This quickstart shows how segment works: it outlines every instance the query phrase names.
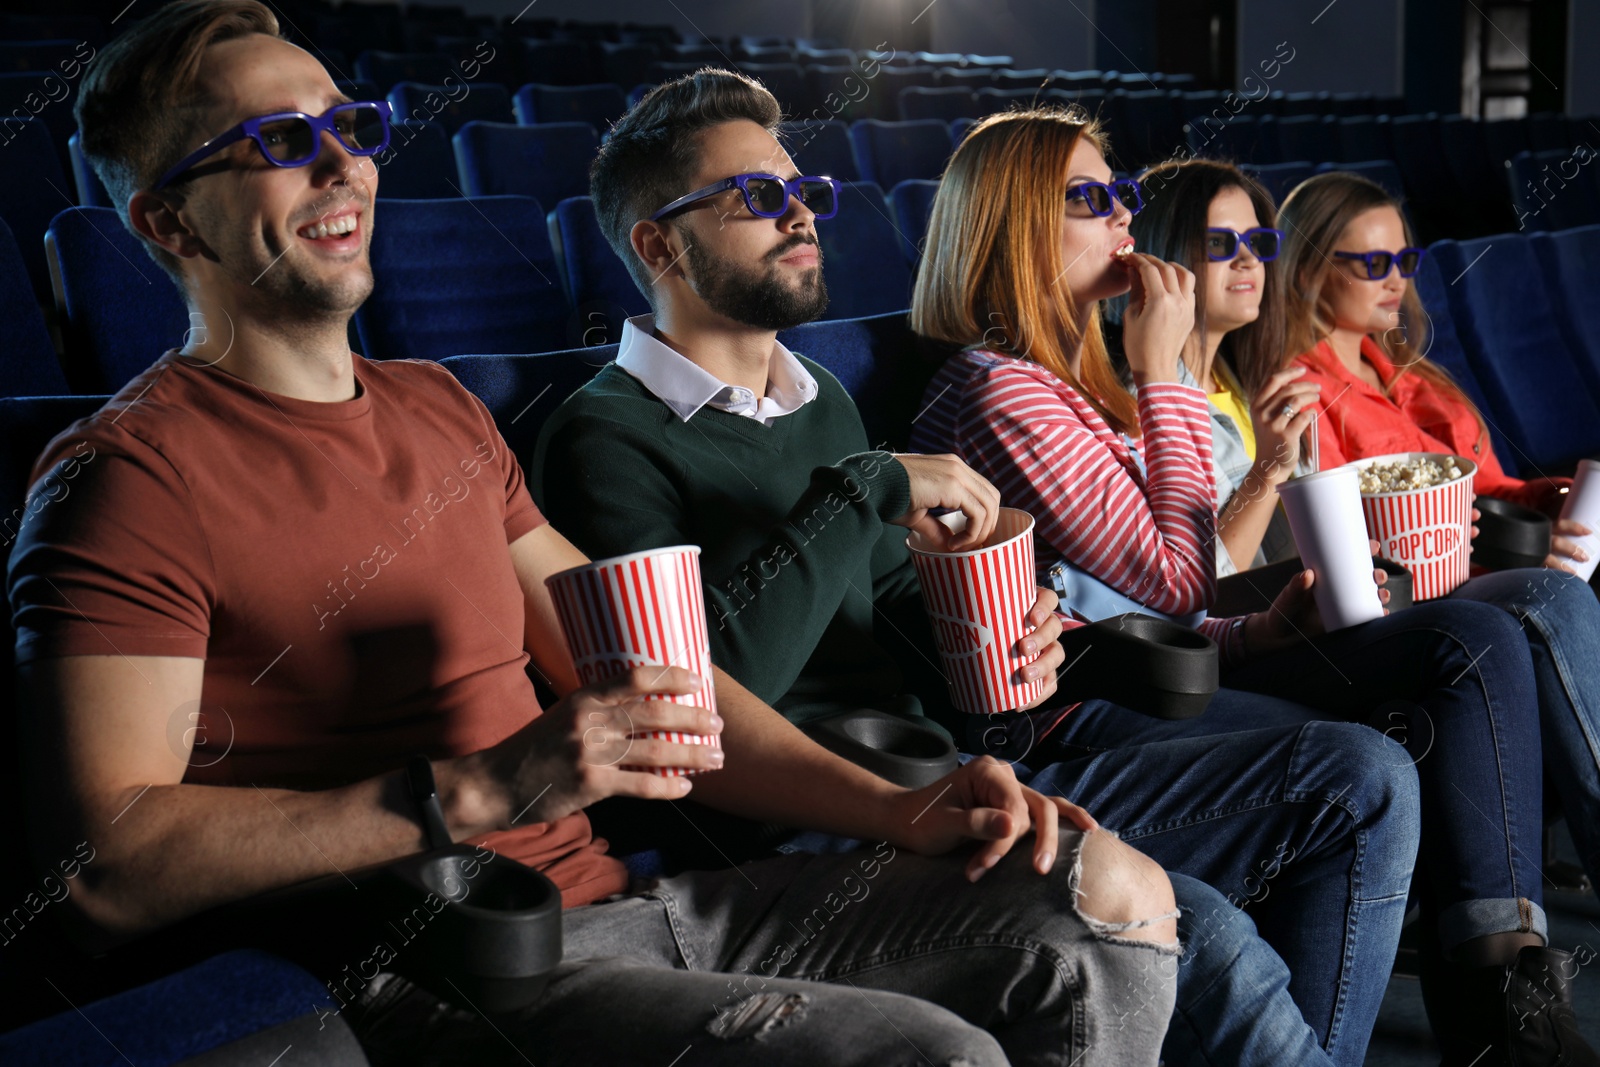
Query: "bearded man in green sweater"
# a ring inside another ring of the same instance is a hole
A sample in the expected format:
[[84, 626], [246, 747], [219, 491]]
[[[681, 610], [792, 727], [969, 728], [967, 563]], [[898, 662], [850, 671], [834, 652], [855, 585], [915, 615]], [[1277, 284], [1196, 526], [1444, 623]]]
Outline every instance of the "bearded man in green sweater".
[[[777, 332], [819, 317], [827, 304], [817, 232], [839, 208], [836, 183], [800, 173], [775, 138], [781, 109], [760, 83], [730, 72], [707, 70], [657, 87], [614, 126], [590, 173], [601, 228], [655, 311], [626, 324], [616, 360], [564, 403], [543, 427], [528, 473], [538, 504], [575, 543], [595, 558], [676, 544], [699, 544], [714, 661], [797, 724], [864, 707], [944, 722], [960, 743], [968, 735], [950, 704], [904, 537], [915, 528], [958, 550], [988, 537], [1000, 503], [996, 490], [957, 458], [872, 451], [854, 404], [828, 371], [776, 343]], [[1415, 839], [1415, 776], [1402, 752], [1374, 731], [1345, 723], [1315, 723], [1124, 748], [1084, 760], [1076, 800], [1131, 839], [1157, 846], [1171, 874], [1186, 951], [1178, 976], [1178, 1003], [1162, 1054], [1167, 1062], [1360, 1063], [1393, 951], [1410, 870], [1410, 850], [1364, 851], [1361, 841]], [[1045, 696], [1033, 719], [1045, 728], [1061, 718], [1053, 676], [1063, 661], [1053, 593], [1041, 589], [1023, 651], [1043, 651], [1030, 670], [1048, 672]], [[1276, 867], [1272, 895], [1251, 909], [1289, 968], [1234, 905], [1256, 854], [1286, 853], [1294, 858]], [[966, 533], [954, 536], [930, 514], [947, 508], [966, 515]], [[1204, 792], [1228, 782], [1227, 805]], [[1392, 884], [1400, 900], [1373, 905]]]

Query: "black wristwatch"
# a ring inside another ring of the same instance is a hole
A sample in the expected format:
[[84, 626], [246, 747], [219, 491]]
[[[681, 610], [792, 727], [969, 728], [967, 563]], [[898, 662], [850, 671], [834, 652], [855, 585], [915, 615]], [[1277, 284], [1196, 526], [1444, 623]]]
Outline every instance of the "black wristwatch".
[[411, 800], [416, 804], [419, 816], [430, 849], [446, 848], [454, 843], [446, 823], [438, 796], [436, 784], [430, 761], [425, 756], [416, 755], [409, 760], [406, 769], [407, 792]]

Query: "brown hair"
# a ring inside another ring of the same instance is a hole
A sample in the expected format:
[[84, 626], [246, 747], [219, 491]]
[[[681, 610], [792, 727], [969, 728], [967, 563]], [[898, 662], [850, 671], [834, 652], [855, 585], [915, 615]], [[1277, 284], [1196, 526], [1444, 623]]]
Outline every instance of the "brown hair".
[[[156, 9], [110, 43], [90, 65], [75, 106], [83, 152], [127, 225], [127, 201], [135, 192], [147, 189], [196, 145], [195, 123], [205, 103], [196, 86], [204, 53], [211, 45], [253, 34], [280, 36], [276, 15], [259, 0], [181, 0]], [[176, 258], [146, 241], [147, 252], [176, 280], [182, 281]]]
[[689, 191], [687, 184], [700, 165], [702, 131], [737, 119], [755, 122], [776, 137], [781, 117], [781, 105], [759, 81], [732, 71], [710, 67], [656, 86], [614, 124], [590, 169], [590, 187], [601, 230], [647, 299], [654, 305], [653, 274], [632, 249], [630, 233], [634, 224]]
[[[1391, 207], [1400, 215], [1407, 247], [1416, 244], [1399, 202], [1377, 183], [1351, 172], [1330, 172], [1317, 175], [1297, 186], [1284, 201], [1279, 216], [1288, 235], [1282, 259], [1284, 277], [1290, 280], [1288, 333], [1284, 364], [1315, 347], [1335, 329], [1331, 306], [1326, 296], [1335, 264], [1329, 257], [1343, 231], [1358, 216], [1375, 208]], [[1401, 303], [1399, 325], [1371, 338], [1398, 369], [1394, 381], [1409, 373], [1422, 377], [1471, 410], [1480, 424], [1480, 434], [1486, 433], [1481, 413], [1448, 373], [1425, 357], [1429, 344], [1427, 321], [1414, 281], [1409, 280]]]
[[[1106, 145], [1098, 124], [1079, 111], [1051, 107], [993, 114], [973, 127], [951, 159], [936, 194], [926, 238], [926, 249], [913, 291], [910, 325], [916, 333], [937, 342], [988, 349], [1039, 364], [1079, 391], [1115, 431], [1138, 435], [1137, 408], [1110, 364], [1101, 331], [1098, 305], [1081, 328], [1075, 318], [1076, 304], [1067, 285], [1060, 239], [1069, 159], [1081, 137], [1103, 152]], [[1080, 376], [1071, 373], [1069, 356], [1081, 350]]]
[[[1129, 226], [1142, 252], [1186, 267], [1199, 276], [1208, 266], [1206, 250], [1209, 211], [1215, 198], [1227, 189], [1242, 189], [1249, 197], [1261, 227], [1275, 228], [1277, 213], [1272, 198], [1257, 181], [1229, 163], [1202, 159], [1158, 164], [1139, 178], [1146, 189], [1146, 205]], [[1264, 283], [1258, 318], [1225, 336], [1217, 352], [1239, 379], [1247, 398], [1256, 396], [1272, 375], [1282, 368], [1285, 346], [1284, 278], [1275, 261], [1264, 264]], [[1115, 362], [1121, 363], [1121, 324], [1128, 300], [1125, 295], [1106, 302], [1107, 340]], [[1206, 286], [1195, 285], [1195, 323], [1203, 338], [1206, 327]]]

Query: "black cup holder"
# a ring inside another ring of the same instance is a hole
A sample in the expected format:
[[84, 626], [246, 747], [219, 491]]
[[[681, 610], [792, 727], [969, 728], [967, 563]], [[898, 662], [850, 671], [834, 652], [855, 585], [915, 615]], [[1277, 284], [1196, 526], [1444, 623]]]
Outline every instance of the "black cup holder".
[[546, 876], [513, 860], [460, 845], [400, 859], [370, 875], [378, 907], [371, 918], [379, 921], [391, 912], [408, 918], [407, 944], [395, 954], [393, 969], [442, 998], [489, 1013], [513, 1012], [539, 997], [562, 956], [560, 893]]
[[235, 948], [259, 948], [286, 956], [325, 980], [343, 1006], [381, 969], [400, 974], [444, 1000], [467, 1010], [494, 1013], [513, 1012], [537, 1000], [563, 955], [560, 890], [542, 873], [489, 850], [459, 844], [404, 857], [385, 865], [326, 876], [216, 908], [114, 952], [176, 961], [207, 956]]
[[1175, 720], [1200, 716], [1219, 687], [1218, 651], [1214, 641], [1202, 634], [1159, 617], [1132, 612], [1068, 631], [1061, 638], [1069, 668], [1061, 676], [1057, 692], [1068, 701], [1100, 698], [1156, 718]]
[[1472, 562], [1494, 570], [1501, 570], [1542, 566], [1549, 550], [1552, 527], [1551, 521], [1541, 513], [1502, 499], [1480, 495], [1473, 502], [1481, 514], [1477, 522], [1479, 536], [1473, 540]]
[[1389, 591], [1390, 598], [1386, 606], [1391, 614], [1412, 606], [1414, 602], [1413, 578], [1410, 572], [1403, 564], [1381, 557], [1373, 557], [1374, 568], [1386, 571], [1387, 578], [1383, 588]]
[[872, 709], [858, 709], [803, 725], [802, 730], [820, 745], [896, 784], [910, 788], [919, 788], [943, 777], [956, 769], [958, 762], [956, 748], [949, 738], [930, 724]]

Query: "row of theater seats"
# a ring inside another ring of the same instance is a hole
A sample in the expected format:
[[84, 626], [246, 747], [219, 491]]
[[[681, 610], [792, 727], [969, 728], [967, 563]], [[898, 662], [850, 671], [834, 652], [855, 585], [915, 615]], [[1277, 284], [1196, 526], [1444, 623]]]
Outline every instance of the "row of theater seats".
[[[715, 46], [680, 46], [664, 52], [645, 45], [601, 45], [600, 64], [584, 63], [584, 45], [571, 42], [528, 41], [493, 36], [458, 38], [447, 50], [409, 53], [363, 51], [346, 65], [341, 53], [311, 46], [331, 71], [344, 71], [385, 88], [402, 81], [440, 82], [447, 76], [460, 77], [465, 69], [477, 72], [472, 76], [510, 86], [529, 80], [561, 85], [611, 83], [625, 90], [644, 82], [658, 82], [707, 65], [736, 65], [755, 74], [771, 70], [780, 78], [791, 75], [799, 87], [812, 71], [857, 68], [876, 78], [880, 68], [891, 85], [955, 85], [1010, 88], [1051, 78], [1053, 72], [1063, 85], [1099, 88], [1106, 84], [1100, 72], [1013, 71], [1010, 56], [909, 54], [830, 49], [795, 54], [785, 49], [731, 52]], [[1193, 85], [1192, 76], [1177, 76], [1174, 85]], [[1148, 87], [1140, 75], [1139, 86]]]
[[[1523, 228], [1556, 229], [1600, 223], [1600, 168], [1588, 165], [1594, 153], [1581, 138], [1588, 120], [1533, 119], [1480, 122], [1452, 116], [1318, 118], [1307, 117], [1274, 120], [1299, 162], [1246, 163], [1278, 197], [1316, 170], [1336, 165], [1366, 173], [1409, 202], [1408, 212], [1423, 241]], [[566, 88], [529, 85], [509, 101], [503, 88], [487, 85], [439, 110], [433, 121], [398, 123], [382, 163], [381, 195], [401, 199], [517, 195], [552, 204], [587, 192], [589, 167], [601, 140], [595, 124], [626, 106], [614, 86]], [[891, 191], [908, 180], [934, 180], [975, 118], [895, 122], [826, 120], [785, 123], [784, 139], [802, 172], [872, 183]], [[63, 169], [49, 131], [39, 118], [9, 122], [0, 137], [10, 165], [0, 172], [0, 219], [10, 226], [23, 253], [37, 301], [48, 306], [52, 287], [42, 242], [49, 220], [72, 202], [103, 207], [110, 200], [80, 155], [75, 135], [66, 143], [70, 180]], [[1209, 130], [1204, 120], [1187, 124], [1194, 153], [1233, 159], [1241, 146], [1221, 135], [1239, 129], [1237, 119]], [[424, 115], [445, 99], [430, 87], [402, 84], [390, 94], [397, 108]], [[583, 116], [581, 121], [502, 122], [473, 118], [481, 104], [501, 118], [538, 119], [560, 115]], [[1154, 146], [1156, 126], [1129, 127], [1140, 119], [1128, 114], [1120, 127], [1137, 129]], [[1110, 139], [1119, 159], [1128, 134], [1113, 121]], [[892, 302], [861, 305], [875, 311], [902, 305]], [[1549, 147], [1564, 135], [1572, 147]]]
[[[355, 344], [367, 357], [443, 359], [463, 353], [581, 351], [588, 355], [552, 357], [547, 367], [576, 359], [588, 366], [603, 362], [625, 316], [649, 310], [640, 292], [601, 234], [588, 197], [563, 199], [549, 215], [530, 197], [382, 202], [373, 242], [375, 291], [355, 317]], [[1600, 450], [1600, 306], [1590, 297], [1600, 281], [1600, 225], [1563, 231], [1433, 243], [1417, 282], [1432, 320], [1430, 356], [1450, 370], [1484, 411], [1506, 466], [1527, 475], [1559, 468]], [[0, 395], [112, 392], [166, 348], [188, 343], [226, 350], [228, 323], [191, 323], [175, 289], [109, 209], [72, 208], [55, 218], [48, 236], [69, 356], [55, 360], [43, 321], [33, 311], [18, 259], [0, 230], [0, 299], [4, 299]], [[898, 185], [887, 202], [875, 184], [847, 185], [838, 222], [819, 227], [830, 296], [829, 319], [804, 329], [826, 332], [877, 313], [893, 321], [908, 304], [917, 251], [937, 184], [920, 181]], [[882, 343], [851, 358], [885, 361]]]

